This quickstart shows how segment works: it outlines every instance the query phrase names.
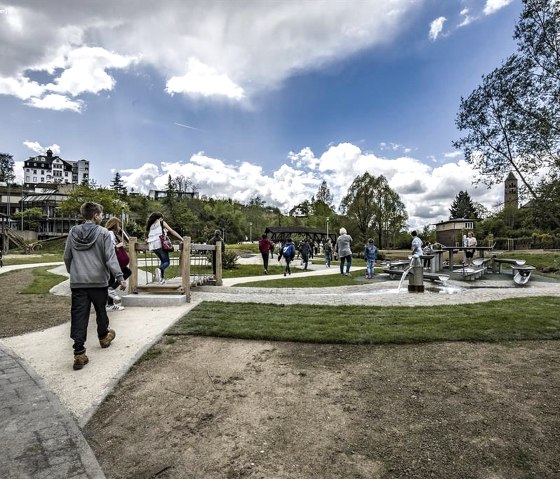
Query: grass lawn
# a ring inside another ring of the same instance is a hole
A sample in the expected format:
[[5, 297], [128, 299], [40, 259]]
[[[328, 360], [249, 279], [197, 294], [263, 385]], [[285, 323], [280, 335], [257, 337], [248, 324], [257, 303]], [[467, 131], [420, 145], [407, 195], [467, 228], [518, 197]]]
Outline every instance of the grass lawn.
[[560, 297], [540, 297], [536, 298], [523, 298], [464, 305], [452, 305], [421, 307], [379, 307], [345, 306], [341, 307], [293, 305], [275, 305], [244, 303], [203, 302], [178, 321], [166, 334], [172, 335], [200, 335], [249, 339], [331, 343], [373, 344], [430, 342], [439, 341], [497, 341], [560, 338], [560, 319], [557, 313], [560, 307]]

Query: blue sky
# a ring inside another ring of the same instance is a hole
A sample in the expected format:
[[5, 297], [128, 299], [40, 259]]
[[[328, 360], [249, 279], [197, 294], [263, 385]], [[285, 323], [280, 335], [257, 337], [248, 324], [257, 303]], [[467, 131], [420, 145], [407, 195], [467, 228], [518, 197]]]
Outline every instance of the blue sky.
[[467, 189], [474, 200], [492, 210], [503, 198], [502, 188], [474, 187], [476, 175], [450, 143], [459, 136], [454, 124], [461, 96], [466, 96], [515, 49], [513, 29], [522, 7], [521, 0], [233, 0], [229, 2], [206, 0], [164, 0], [156, 5], [148, 0], [81, 2], [66, 0], [27, 0], [0, 4], [0, 109], [2, 116], [0, 151], [12, 154], [19, 168], [24, 160], [50, 148], [66, 160], [89, 159], [92, 179], [107, 186], [118, 169], [129, 187], [139, 191], [164, 188], [169, 174], [191, 177], [202, 195], [233, 198], [243, 203], [256, 196], [285, 211], [314, 194], [324, 178], [338, 203], [356, 176], [367, 171], [385, 175], [406, 204], [411, 228], [448, 218], [448, 208], [458, 192]]

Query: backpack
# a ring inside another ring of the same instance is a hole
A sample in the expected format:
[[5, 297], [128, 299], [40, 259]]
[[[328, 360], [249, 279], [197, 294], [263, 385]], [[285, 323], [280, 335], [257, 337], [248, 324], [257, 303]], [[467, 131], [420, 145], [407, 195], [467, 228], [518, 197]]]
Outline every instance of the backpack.
[[282, 256], [285, 258], [290, 258], [293, 256], [294, 252], [294, 247], [292, 243], [290, 243], [283, 247]]

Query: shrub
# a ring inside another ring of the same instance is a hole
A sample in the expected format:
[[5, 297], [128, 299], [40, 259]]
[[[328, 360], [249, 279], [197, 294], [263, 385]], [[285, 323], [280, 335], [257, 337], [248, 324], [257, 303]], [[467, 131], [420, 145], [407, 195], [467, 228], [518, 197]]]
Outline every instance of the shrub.
[[238, 255], [234, 251], [226, 250], [222, 255], [222, 269], [227, 270], [235, 269], [237, 266]]

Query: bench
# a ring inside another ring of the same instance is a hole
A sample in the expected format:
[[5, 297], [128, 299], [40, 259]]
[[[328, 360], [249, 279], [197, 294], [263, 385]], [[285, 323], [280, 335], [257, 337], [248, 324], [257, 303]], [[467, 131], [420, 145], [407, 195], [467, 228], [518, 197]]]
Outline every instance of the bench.
[[498, 271], [497, 271], [500, 275], [502, 272], [502, 266], [503, 264], [507, 264], [517, 266], [521, 266], [525, 265], [526, 261], [526, 260], [513, 259], [501, 258], [493, 257], [493, 271], [496, 272], [496, 263], [498, 266]]
[[527, 284], [531, 276], [532, 271], [536, 269], [534, 266], [528, 265], [514, 265], [511, 267], [513, 274], [513, 280], [516, 285], [521, 286]]
[[487, 263], [492, 259], [488, 258], [477, 258], [473, 260], [473, 264], [476, 268], [480, 268], [481, 266], [484, 270], [484, 273], [486, 273], [488, 268]]

